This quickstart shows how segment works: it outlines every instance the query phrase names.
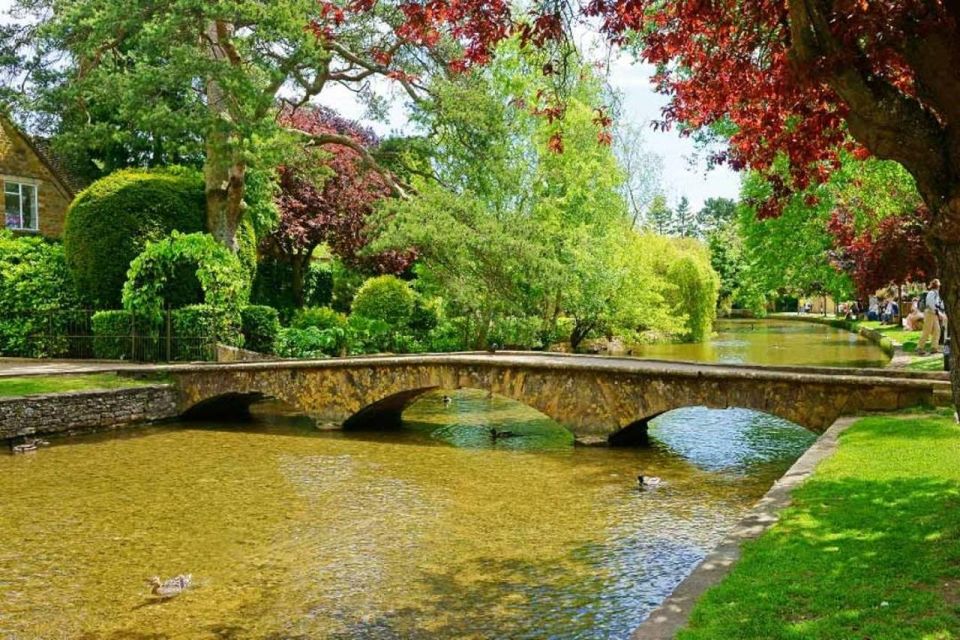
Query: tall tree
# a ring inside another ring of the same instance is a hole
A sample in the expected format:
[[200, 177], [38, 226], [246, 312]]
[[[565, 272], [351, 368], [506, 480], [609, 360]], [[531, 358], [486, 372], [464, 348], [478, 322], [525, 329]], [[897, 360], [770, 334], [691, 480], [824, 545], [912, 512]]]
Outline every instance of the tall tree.
[[699, 237], [699, 232], [696, 217], [690, 207], [688, 197], [682, 196], [679, 201], [676, 208], [673, 213], [673, 219], [671, 232], [675, 235], [682, 237]]
[[659, 235], [666, 235], [670, 233], [673, 226], [674, 214], [673, 210], [669, 206], [665, 196], [661, 194], [657, 194], [652, 199], [647, 212], [647, 217], [650, 228]]
[[[361, 254], [370, 240], [367, 221], [377, 201], [390, 196], [390, 190], [381, 173], [371, 170], [365, 163], [362, 155], [352, 146], [331, 145], [308, 150], [300, 165], [287, 165], [281, 168], [277, 201], [280, 217], [277, 227], [261, 241], [261, 249], [291, 264], [293, 296], [297, 307], [304, 303], [304, 278], [316, 247], [326, 242], [332, 253], [351, 266], [379, 273], [400, 273], [412, 263], [413, 253], [405, 251], [391, 251], [369, 256]], [[324, 108], [303, 107], [296, 109], [289, 108], [281, 114], [281, 123], [313, 135], [333, 135], [348, 136], [367, 153], [375, 153], [378, 141], [374, 133]]]
[[697, 224], [702, 234], [708, 235], [712, 232], [724, 228], [735, 220], [737, 203], [733, 200], [728, 198], [709, 198], [705, 200], [703, 207], [697, 213]]
[[[428, 7], [403, 1], [251, 0], [159, 0], [147, 3], [131, 3], [124, 0], [16, 0], [13, 10], [30, 19], [2, 30], [6, 87], [19, 86], [18, 106], [46, 108], [55, 127], [57, 110], [68, 104], [73, 122], [93, 122], [104, 116], [119, 136], [126, 130], [144, 132], [151, 143], [194, 138], [203, 155], [208, 231], [232, 249], [243, 212], [247, 170], [258, 166], [272, 168], [299, 139], [307, 138], [320, 145], [352, 146], [372, 168], [378, 165], [351, 137], [334, 134], [315, 135], [278, 124], [279, 101], [300, 105], [338, 84], [369, 96], [369, 78], [379, 75], [393, 79], [413, 99], [423, 92], [423, 79], [436, 70], [465, 68], [489, 60], [490, 42], [501, 39], [508, 31], [509, 9], [503, 1], [477, 2], [439, 1]], [[384, 180], [394, 193], [403, 193], [403, 187], [384, 171]]]

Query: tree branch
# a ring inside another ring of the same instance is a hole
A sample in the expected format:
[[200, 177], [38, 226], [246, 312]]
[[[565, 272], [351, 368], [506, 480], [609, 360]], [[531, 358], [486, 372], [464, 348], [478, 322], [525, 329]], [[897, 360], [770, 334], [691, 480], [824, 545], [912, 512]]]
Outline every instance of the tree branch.
[[413, 190], [410, 186], [402, 183], [388, 170], [378, 163], [365, 147], [349, 136], [334, 133], [312, 134], [296, 128], [287, 128], [288, 131], [308, 138], [311, 144], [316, 146], [337, 145], [345, 146], [357, 152], [366, 166], [377, 173], [382, 177], [394, 196], [404, 199], [409, 198]]
[[822, 11], [821, 0], [789, 0], [789, 12], [792, 44], [791, 57], [796, 65], [808, 74], [811, 69], [833, 89], [849, 109], [848, 123], [852, 136], [878, 157], [898, 161], [916, 178], [919, 188], [928, 202], [935, 202], [946, 197], [944, 189], [948, 185], [949, 167], [945, 146], [943, 128], [933, 115], [915, 98], [905, 95], [887, 81], [864, 73], [850, 59], [852, 52], [843, 49], [830, 30], [829, 21]]

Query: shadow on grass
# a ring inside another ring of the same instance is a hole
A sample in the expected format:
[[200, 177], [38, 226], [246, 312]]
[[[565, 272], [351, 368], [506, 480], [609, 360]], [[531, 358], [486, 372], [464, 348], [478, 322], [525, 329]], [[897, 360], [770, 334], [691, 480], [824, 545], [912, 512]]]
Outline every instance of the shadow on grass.
[[[795, 494], [795, 506], [785, 512], [781, 522], [760, 539], [748, 545], [736, 570], [697, 605], [689, 628], [677, 636], [682, 640], [729, 638], [774, 640], [864, 638], [891, 640], [912, 638], [947, 639], [960, 633], [960, 611], [945, 585], [960, 577], [960, 487], [957, 482], [923, 477], [874, 481], [854, 479], [819, 480], [815, 478]], [[859, 446], [869, 446], [861, 432], [857, 438]], [[887, 464], [897, 466], [895, 456]], [[868, 437], [884, 438], [883, 432]]]

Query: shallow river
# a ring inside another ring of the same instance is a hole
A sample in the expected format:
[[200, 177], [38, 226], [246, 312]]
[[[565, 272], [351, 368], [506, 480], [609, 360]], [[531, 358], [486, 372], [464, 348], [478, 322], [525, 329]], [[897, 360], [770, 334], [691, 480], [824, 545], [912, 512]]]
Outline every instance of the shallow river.
[[[776, 418], [743, 410], [685, 409], [664, 415], [652, 425], [653, 446], [644, 449], [576, 448], [567, 432], [527, 407], [475, 391], [461, 391], [446, 405], [439, 394], [427, 395], [405, 413], [405, 429], [390, 433], [320, 432], [307, 421], [265, 404], [252, 424], [191, 423], [64, 440], [31, 455], [0, 457], [0, 639], [145, 640], [216, 638], [222, 639], [625, 638], [812, 442], [813, 434]], [[195, 586], [179, 597], [162, 603], [151, 598], [144, 578], [192, 572]], [[660, 488], [640, 492], [635, 479], [639, 473], [663, 478]], [[851, 364], [864, 356], [858, 344], [845, 347]], [[490, 426], [513, 434], [493, 440]]]
[[808, 322], [776, 320], [719, 320], [715, 325], [716, 336], [704, 343], [642, 345], [633, 348], [634, 354], [647, 358], [712, 362], [782, 365], [872, 367], [885, 367], [889, 359], [877, 345], [854, 333]]

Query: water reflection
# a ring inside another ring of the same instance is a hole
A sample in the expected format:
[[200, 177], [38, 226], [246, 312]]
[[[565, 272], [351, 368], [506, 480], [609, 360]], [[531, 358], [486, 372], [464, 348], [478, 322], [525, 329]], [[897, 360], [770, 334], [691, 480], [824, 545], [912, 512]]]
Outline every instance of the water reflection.
[[719, 320], [715, 326], [715, 335], [705, 343], [640, 345], [633, 348], [633, 353], [639, 357], [709, 362], [780, 365], [863, 367], [884, 367], [889, 359], [879, 347], [859, 335], [827, 326], [804, 322], [776, 320]]
[[[459, 392], [447, 406], [440, 395], [426, 397], [406, 413], [408, 429], [379, 433], [318, 432], [306, 420], [261, 413], [257, 424], [193, 423], [63, 441], [35, 456], [0, 456], [0, 491], [6, 497], [0, 518], [0, 638], [542, 638], [623, 639], [722, 537], [813, 438], [791, 432], [778, 420], [748, 412], [692, 410], [665, 415], [654, 427], [655, 446], [640, 450], [572, 447], [569, 433], [525, 406], [475, 392]], [[143, 577], [193, 572], [196, 588], [169, 603], [147, 607]], [[661, 476], [665, 483], [655, 491], [637, 492], [637, 473]], [[493, 442], [482, 434], [492, 425], [519, 435]]]

